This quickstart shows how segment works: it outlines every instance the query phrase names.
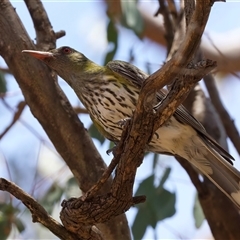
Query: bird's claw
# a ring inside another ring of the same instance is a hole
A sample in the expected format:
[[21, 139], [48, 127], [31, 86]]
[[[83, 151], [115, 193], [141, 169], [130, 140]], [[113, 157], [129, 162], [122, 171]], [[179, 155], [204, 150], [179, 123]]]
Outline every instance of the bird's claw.
[[114, 154], [114, 150], [116, 149], [116, 146], [113, 146], [113, 147], [107, 150], [106, 153], [109, 155], [111, 155], [109, 154], [113, 152]]
[[118, 124], [118, 125], [123, 128], [125, 125], [126, 127], [126, 123], [132, 118], [127, 117], [127, 118], [122, 119], [116, 123]]

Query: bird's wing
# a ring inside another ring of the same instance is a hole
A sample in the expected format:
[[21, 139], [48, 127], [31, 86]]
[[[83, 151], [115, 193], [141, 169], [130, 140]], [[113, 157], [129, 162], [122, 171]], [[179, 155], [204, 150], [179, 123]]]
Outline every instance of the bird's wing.
[[149, 75], [139, 69], [135, 66], [127, 62], [116, 60], [118, 61], [111, 61], [107, 63], [106, 67], [107, 67], [115, 73], [117, 73], [118, 74], [129, 82], [136, 86], [137, 88], [141, 88], [143, 82]]
[[[225, 150], [208, 134], [203, 126], [197, 119], [193, 117], [183, 105], [180, 105], [177, 109], [174, 114], [174, 116], [178, 120], [184, 124], [187, 124], [193, 127], [199, 134], [199, 135], [206, 144], [207, 146], [211, 147], [224, 157], [226, 160], [232, 164], [231, 160], [235, 159]], [[107, 67], [111, 70], [127, 80], [138, 88], [141, 88], [143, 82], [149, 75], [142, 71], [136, 67], [135, 66], [123, 61], [111, 61], [105, 66]], [[166, 94], [165, 94], [163, 90], [159, 90], [157, 94], [157, 97], [160, 102]]]

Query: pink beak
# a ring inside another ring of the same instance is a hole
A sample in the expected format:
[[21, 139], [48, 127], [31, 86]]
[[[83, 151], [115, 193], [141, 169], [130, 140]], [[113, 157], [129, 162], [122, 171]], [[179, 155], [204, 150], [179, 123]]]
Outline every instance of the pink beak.
[[53, 57], [53, 53], [40, 51], [28, 50], [23, 50], [22, 53], [26, 53], [29, 54], [35, 58], [40, 59], [38, 60], [42, 60]]

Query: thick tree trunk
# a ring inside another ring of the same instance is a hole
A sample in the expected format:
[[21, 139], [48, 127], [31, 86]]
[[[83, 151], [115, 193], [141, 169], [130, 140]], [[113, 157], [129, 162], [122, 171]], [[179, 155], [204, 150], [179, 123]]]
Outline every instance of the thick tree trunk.
[[[53, 74], [45, 65], [38, 61], [30, 58], [21, 52], [25, 49], [33, 49], [35, 48], [15, 10], [8, 0], [1, 0], [0, 5], [0, 54], [4, 59], [17, 81], [21, 89], [27, 103], [32, 113], [38, 120], [44, 129], [54, 145], [56, 149], [63, 158], [73, 173], [78, 182], [81, 189], [85, 192], [100, 178], [106, 167], [87, 132], [75, 113], [70, 104], [63, 93], [57, 85], [54, 79]], [[125, 215], [121, 215], [107, 223], [98, 226], [106, 239], [130, 239], [130, 233]], [[106, 193], [110, 186], [110, 180], [101, 191]], [[49, 42], [53, 46], [56, 42]]]

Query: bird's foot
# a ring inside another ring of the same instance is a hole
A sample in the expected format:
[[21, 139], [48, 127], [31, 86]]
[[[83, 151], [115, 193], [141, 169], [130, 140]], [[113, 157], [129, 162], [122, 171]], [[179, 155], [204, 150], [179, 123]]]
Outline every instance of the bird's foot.
[[128, 117], [123, 119], [122, 119], [116, 123], [118, 124], [118, 125], [123, 128], [125, 125], [126, 127], [127, 122], [132, 118]]
[[114, 156], [114, 152], [116, 148], [116, 146], [113, 146], [113, 147], [107, 150], [106, 152], [109, 156], [111, 152], [112, 153], [113, 153]]

